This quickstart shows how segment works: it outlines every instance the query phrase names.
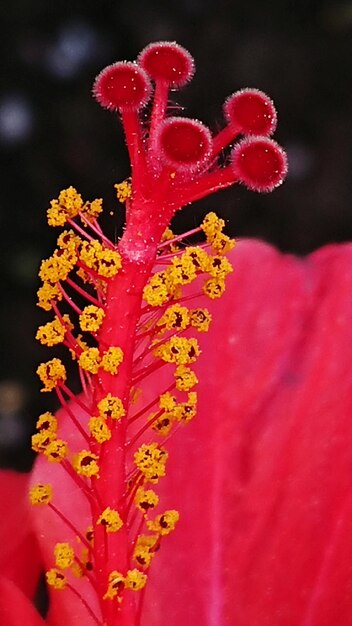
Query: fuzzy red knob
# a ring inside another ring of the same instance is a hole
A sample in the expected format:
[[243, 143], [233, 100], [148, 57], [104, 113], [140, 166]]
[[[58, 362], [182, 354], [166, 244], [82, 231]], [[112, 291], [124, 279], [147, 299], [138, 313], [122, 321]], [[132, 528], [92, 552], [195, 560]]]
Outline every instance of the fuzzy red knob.
[[160, 152], [163, 159], [169, 166], [181, 171], [194, 171], [207, 162], [211, 155], [212, 141], [211, 134], [208, 128], [199, 121], [182, 117], [170, 117], [163, 122], [158, 133], [157, 140], [157, 148]]
[[174, 42], [161, 41], [163, 42], [152, 43], [145, 47], [139, 55], [138, 61], [141, 66], [155, 81], [164, 81], [171, 87], [180, 87], [187, 83], [192, 77], [194, 73], [194, 62], [193, 58], [187, 50]]
[[137, 110], [144, 106], [148, 100], [151, 93], [151, 85], [147, 73], [134, 62], [118, 62], [111, 65], [102, 70], [96, 79], [93, 88], [93, 93], [96, 99], [102, 107], [113, 110], [125, 111], [130, 110]]
[[272, 101], [266, 94], [259, 90], [255, 89], [243, 89], [234, 93], [228, 97], [224, 104], [224, 114], [229, 124], [234, 126], [239, 129], [241, 133], [253, 135], [271, 135], [275, 130], [277, 122], [277, 117], [276, 110]]
[[261, 192], [267, 192], [271, 191], [282, 183], [287, 173], [287, 158], [285, 153], [281, 147], [274, 141], [266, 137], [251, 137], [242, 140], [233, 149], [231, 154], [232, 166], [240, 182], [241, 182], [251, 190]]

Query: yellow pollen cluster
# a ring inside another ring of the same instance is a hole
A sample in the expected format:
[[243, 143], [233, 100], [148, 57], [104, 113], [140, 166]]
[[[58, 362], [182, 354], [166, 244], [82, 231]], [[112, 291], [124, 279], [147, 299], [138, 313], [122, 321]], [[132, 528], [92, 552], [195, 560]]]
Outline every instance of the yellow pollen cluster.
[[123, 522], [117, 510], [115, 510], [108, 507], [102, 512], [96, 523], [105, 527], [107, 533], [111, 533], [116, 532], [123, 526]]
[[31, 439], [32, 446], [32, 450], [39, 453], [45, 451], [50, 443], [56, 438], [56, 432], [51, 432], [53, 431], [43, 429], [39, 432], [33, 435]]
[[48, 431], [54, 433], [56, 433], [57, 429], [57, 420], [55, 416], [51, 413], [49, 412], [45, 412], [39, 416], [37, 421], [36, 424], [36, 428], [41, 431]]
[[115, 184], [114, 186], [116, 190], [116, 192], [117, 198], [120, 203], [124, 203], [132, 197], [132, 188], [131, 184], [130, 179], [127, 179], [121, 183]]
[[103, 309], [94, 305], [87, 305], [83, 310], [79, 317], [79, 321], [80, 325], [82, 331], [97, 332], [99, 329], [105, 316], [105, 313]]
[[40, 379], [44, 386], [41, 390], [43, 392], [47, 392], [51, 391], [59, 384], [65, 382], [66, 378], [66, 369], [61, 360], [57, 358], [53, 358], [53, 359], [47, 362], [40, 364], [37, 369], [37, 373]]
[[57, 240], [57, 247], [64, 249], [72, 249], [76, 250], [82, 243], [82, 239], [72, 230], [64, 230], [59, 236]]
[[174, 530], [177, 523], [179, 519], [179, 512], [175, 510], [167, 510], [162, 514], [158, 516], [152, 521], [151, 520], [147, 522], [147, 526], [149, 530], [157, 533], [162, 536], [165, 536], [169, 534]]
[[91, 372], [89, 373], [95, 374], [98, 372], [101, 360], [99, 349], [95, 347], [88, 348], [83, 350], [78, 359], [79, 366], [86, 371]]
[[53, 568], [46, 572], [46, 580], [48, 585], [53, 587], [58, 590], [62, 590], [66, 587], [67, 581], [67, 580], [64, 574], [59, 570], [55, 568]]
[[180, 391], [188, 391], [194, 387], [198, 383], [198, 379], [196, 375], [193, 370], [188, 367], [183, 365], [179, 365], [176, 369], [174, 374], [176, 383], [176, 388]]
[[152, 490], [144, 490], [141, 486], [137, 491], [134, 500], [134, 502], [138, 509], [142, 511], [145, 515], [149, 509], [153, 509], [158, 505], [159, 499], [158, 495]]
[[208, 332], [212, 317], [208, 310], [205, 308], [195, 308], [190, 311], [190, 320], [191, 326], [199, 332]]
[[74, 249], [61, 249], [59, 250], [55, 250], [53, 255], [47, 259], [42, 261], [39, 272], [39, 276], [43, 282], [48, 282], [54, 284], [61, 280], [62, 281], [66, 280], [70, 272], [74, 267], [77, 261], [77, 255]]
[[107, 372], [112, 374], [116, 374], [118, 370], [119, 365], [123, 362], [123, 352], [121, 348], [117, 346], [111, 346], [105, 353], [104, 351], [101, 361], [101, 367]]
[[173, 336], [166, 342], [154, 350], [154, 355], [168, 363], [174, 363], [178, 365], [186, 365], [190, 363], [195, 362], [200, 354], [200, 350], [196, 338], [189, 338]]
[[167, 302], [172, 292], [170, 282], [165, 271], [161, 271], [156, 273], [150, 278], [143, 291], [143, 298], [149, 305], [154, 306], [159, 306]]
[[45, 505], [50, 503], [53, 497], [53, 489], [51, 484], [47, 484], [39, 483], [31, 488], [29, 492], [29, 500], [32, 505]]
[[165, 312], [162, 316], [157, 322], [157, 326], [161, 328], [160, 332], [175, 330], [182, 330], [186, 329], [190, 322], [190, 317], [188, 308], [177, 304], [173, 304], [167, 308]]
[[72, 186], [61, 191], [58, 198], [50, 202], [50, 207], [47, 212], [48, 224], [51, 226], [62, 226], [66, 223], [67, 219], [72, 219], [77, 216], [82, 209], [83, 205], [83, 201], [81, 196]]
[[95, 219], [101, 214], [103, 210], [102, 203], [102, 199], [100, 198], [94, 200], [90, 202], [85, 202], [82, 212], [84, 215], [90, 218]]
[[222, 296], [225, 290], [225, 282], [223, 278], [211, 278], [205, 282], [202, 289], [205, 295], [206, 295], [211, 299], [216, 299]]
[[108, 583], [108, 587], [106, 592], [103, 597], [103, 599], [114, 599], [117, 595], [121, 593], [124, 588], [125, 584], [125, 577], [119, 572], [115, 570], [109, 573]]
[[63, 569], [67, 569], [72, 566], [75, 556], [74, 551], [72, 547], [69, 543], [58, 543], [55, 545], [54, 552], [55, 564], [58, 568]]
[[80, 260], [89, 268], [96, 272], [100, 276], [107, 278], [115, 276], [121, 267], [121, 257], [117, 251], [106, 248], [97, 240], [88, 241], [83, 243], [80, 252]]
[[189, 392], [187, 401], [183, 402], [177, 402], [176, 398], [168, 392], [161, 395], [159, 404], [160, 408], [166, 410], [157, 421], [151, 427], [162, 435], [168, 434], [173, 421], [181, 422], [188, 422], [196, 415], [197, 403], [197, 392]]
[[232, 265], [226, 257], [215, 256], [211, 258], [211, 263], [209, 267], [208, 272], [212, 278], [221, 278], [225, 279], [227, 275], [233, 271]]
[[66, 334], [67, 330], [72, 330], [73, 326], [68, 315], [63, 315], [63, 319], [64, 325], [61, 321], [57, 316], [53, 321], [39, 327], [35, 338], [41, 342], [44, 345], [51, 347], [58, 344], [63, 342]]
[[113, 419], [118, 420], [125, 416], [125, 410], [122, 402], [120, 398], [113, 396], [109, 393], [108, 395], [99, 402], [97, 406], [99, 411], [100, 416], [103, 418], [109, 418]]
[[48, 282], [44, 282], [37, 292], [38, 300], [38, 306], [46, 311], [50, 311], [52, 308], [52, 303], [58, 301], [62, 300], [62, 294], [60, 290], [57, 285], [53, 285]]
[[183, 285], [191, 283], [196, 277], [196, 268], [190, 255], [186, 252], [179, 256], [172, 258], [171, 264], [167, 270], [168, 277], [170, 278], [173, 285]]
[[158, 545], [158, 535], [138, 535], [134, 550], [133, 555], [134, 560], [141, 566], [147, 568], [149, 567], [154, 556]]
[[147, 579], [147, 575], [143, 573], [137, 569], [132, 569], [127, 572], [125, 579], [125, 587], [134, 591], [138, 591], [144, 588], [146, 584]]
[[225, 225], [224, 219], [219, 218], [215, 213], [211, 212], [206, 215], [206, 216], [201, 226], [201, 228], [205, 234], [207, 241], [216, 253], [221, 255], [226, 254], [232, 250], [235, 245], [235, 241], [231, 239], [222, 232]]
[[76, 454], [73, 459], [72, 465], [75, 470], [78, 474], [89, 478], [94, 476], [97, 477], [99, 476], [99, 466], [97, 461], [99, 457], [95, 454], [88, 450], [83, 450]]
[[134, 455], [134, 461], [136, 466], [142, 473], [146, 481], [157, 483], [160, 477], [165, 476], [165, 467], [168, 456], [166, 450], [159, 446], [156, 442], [149, 444], [144, 444], [138, 449]]
[[61, 439], [54, 439], [47, 445], [43, 451], [49, 462], [55, 463], [59, 463], [63, 461], [67, 457], [68, 453], [68, 447], [67, 442]]
[[111, 431], [103, 417], [94, 417], [94, 416], [89, 419], [88, 427], [89, 425], [89, 430], [91, 435], [97, 442], [101, 444], [111, 439]]

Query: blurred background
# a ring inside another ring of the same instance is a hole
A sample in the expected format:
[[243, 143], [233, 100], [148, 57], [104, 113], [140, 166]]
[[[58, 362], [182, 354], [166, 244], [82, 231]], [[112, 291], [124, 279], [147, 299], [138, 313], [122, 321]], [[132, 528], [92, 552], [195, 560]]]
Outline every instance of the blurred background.
[[[129, 175], [122, 133], [117, 117], [101, 109], [90, 96], [93, 79], [102, 67], [117, 60], [132, 60], [148, 42], [158, 40], [176, 40], [191, 51], [198, 67], [194, 80], [181, 92], [173, 92], [171, 101], [186, 107], [188, 116], [197, 117], [216, 130], [223, 125], [221, 106], [228, 94], [242, 87], [257, 87], [272, 96], [279, 113], [279, 126], [274, 138], [287, 149], [291, 171], [285, 184], [271, 195], [257, 195], [237, 187], [199, 203], [199, 219], [211, 208], [228, 220], [228, 233], [240, 237], [260, 237], [289, 252], [304, 255], [324, 244], [352, 239], [352, 134], [351, 113], [352, 1], [323, 0], [232, 0], [141, 0], [75, 0], [50, 3], [46, 0], [11, 0], [0, 5], [1, 25], [0, 159], [1, 179], [0, 212], [2, 306], [1, 310], [0, 409], [0, 465], [25, 470], [30, 466], [29, 437], [38, 413], [55, 407], [54, 400], [39, 392], [40, 385], [34, 372], [39, 361], [49, 357], [34, 339], [36, 327], [49, 319], [36, 307], [37, 271], [41, 258], [50, 256], [57, 233], [46, 226], [45, 212], [49, 202], [63, 188], [73, 184], [87, 200], [103, 196], [107, 211], [114, 211], [110, 226], [118, 236], [121, 231], [122, 209], [116, 205], [112, 185]], [[189, 209], [177, 220], [176, 231], [199, 221]]]

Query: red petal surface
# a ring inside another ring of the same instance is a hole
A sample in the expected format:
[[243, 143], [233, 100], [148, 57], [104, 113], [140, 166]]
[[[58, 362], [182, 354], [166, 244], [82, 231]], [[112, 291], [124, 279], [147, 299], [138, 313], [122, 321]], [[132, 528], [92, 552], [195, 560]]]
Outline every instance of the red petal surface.
[[243, 241], [233, 255], [235, 270], [226, 299], [214, 306], [214, 326], [202, 342], [203, 354], [199, 367], [200, 393], [200, 415], [171, 442], [168, 476], [162, 484], [165, 505], [180, 508], [181, 520], [176, 531], [164, 544], [153, 564], [143, 626], [160, 626], [166, 614], [169, 626], [187, 623], [194, 626], [343, 626], [352, 623], [352, 419], [351, 343], [352, 337], [352, 245], [327, 247], [303, 261], [282, 255], [264, 244]]
[[3, 470], [0, 474], [1, 513], [0, 518], [0, 535], [1, 539], [0, 560], [0, 567], [1, 575], [12, 580], [29, 596], [33, 595], [36, 587], [39, 575], [39, 552], [34, 534], [31, 530], [30, 511], [28, 500], [28, 490], [29, 476], [25, 474], [18, 474], [12, 471]]
[[[352, 507], [351, 486], [352, 466], [352, 384], [351, 380], [352, 298], [352, 245], [330, 246], [301, 261], [256, 242], [241, 242], [233, 254], [235, 271], [223, 301], [213, 303], [214, 323], [210, 333], [201, 338], [203, 353], [198, 367], [200, 404], [199, 416], [169, 441], [168, 475], [160, 484], [162, 508], [179, 508], [182, 517], [175, 533], [167, 537], [152, 566], [141, 626], [176, 626], [348, 626], [352, 621]], [[87, 521], [78, 517], [79, 494], [56, 465], [50, 469], [61, 509], [73, 515], [78, 526], [85, 528]], [[80, 622], [90, 626], [89, 618], [73, 597], [60, 607], [61, 599], [69, 597], [56, 592], [50, 624], [72, 626]], [[70, 540], [70, 532], [63, 533], [63, 524], [56, 524], [48, 509], [37, 510], [37, 523], [48, 562], [53, 542]], [[39, 461], [34, 482], [51, 479]], [[145, 391], [154, 397], [160, 376]]]
[[4, 578], [0, 578], [0, 624], [3, 626], [45, 626], [45, 623], [26, 596], [23, 593], [12, 581]]

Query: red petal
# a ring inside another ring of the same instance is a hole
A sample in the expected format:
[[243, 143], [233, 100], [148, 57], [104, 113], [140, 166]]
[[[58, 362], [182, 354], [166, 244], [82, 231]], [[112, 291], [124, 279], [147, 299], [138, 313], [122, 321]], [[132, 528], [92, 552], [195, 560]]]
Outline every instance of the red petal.
[[0, 578], [0, 624], [4, 626], [45, 626], [45, 622], [40, 616], [27, 598], [13, 582], [4, 578]]
[[39, 560], [39, 550], [31, 527], [30, 512], [28, 500], [28, 489], [29, 475], [3, 470], [0, 474], [0, 495], [3, 506], [3, 511], [0, 517], [0, 535], [1, 539], [0, 562], [0, 568], [2, 575], [12, 580], [28, 595], [33, 595], [37, 584], [40, 569]]
[[203, 356], [199, 369], [200, 387], [200, 409], [198, 418], [171, 441], [168, 477], [160, 487], [165, 490], [163, 503], [180, 509], [181, 520], [176, 531], [163, 546], [153, 564], [150, 584], [146, 594], [146, 609], [143, 626], [160, 626], [166, 613], [170, 624], [260, 626], [333, 626], [350, 623], [352, 611], [352, 500], [351, 496], [352, 392], [351, 374], [352, 306], [352, 246], [328, 247], [304, 261], [281, 255], [262, 243], [242, 242], [233, 256], [235, 271], [231, 287], [214, 315], [214, 325], [202, 346]]

